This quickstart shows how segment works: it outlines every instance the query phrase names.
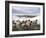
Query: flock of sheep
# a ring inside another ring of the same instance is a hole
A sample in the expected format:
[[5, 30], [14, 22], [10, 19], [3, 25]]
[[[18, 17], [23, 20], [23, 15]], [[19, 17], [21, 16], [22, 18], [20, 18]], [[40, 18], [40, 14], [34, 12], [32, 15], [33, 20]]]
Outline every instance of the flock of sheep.
[[36, 30], [40, 29], [40, 16], [36, 16], [38, 17], [28, 18], [30, 17], [26, 18], [27, 17], [23, 18], [23, 17], [18, 19], [18, 16], [16, 19], [14, 16], [12, 23], [12, 31], [16, 31], [27, 30]]
[[37, 23], [37, 18], [34, 22], [29, 20], [24, 21], [23, 19], [22, 23], [20, 20], [16, 20], [16, 23], [13, 19], [13, 23], [12, 21], [13, 25], [12, 28], [13, 26], [12, 30], [15, 31], [26, 30], [31, 30], [33, 25], [36, 25]]

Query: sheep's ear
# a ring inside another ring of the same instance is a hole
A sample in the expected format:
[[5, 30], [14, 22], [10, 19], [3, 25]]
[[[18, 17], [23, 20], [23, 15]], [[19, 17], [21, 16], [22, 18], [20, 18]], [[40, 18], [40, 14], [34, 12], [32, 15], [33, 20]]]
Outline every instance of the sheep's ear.
[[30, 24], [31, 26], [31, 23]]
[[15, 22], [15, 24], [16, 24], [16, 23]]
[[21, 24], [22, 24], [22, 23], [21, 22]]
[[32, 24], [32, 21], [31, 22]]

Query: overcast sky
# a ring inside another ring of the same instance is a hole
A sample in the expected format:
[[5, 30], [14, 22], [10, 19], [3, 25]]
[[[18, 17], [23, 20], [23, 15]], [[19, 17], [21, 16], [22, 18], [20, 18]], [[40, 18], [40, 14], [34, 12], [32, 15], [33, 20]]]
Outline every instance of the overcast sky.
[[38, 7], [25, 7], [13, 6], [12, 9], [12, 13], [13, 15], [20, 14], [28, 14], [35, 15], [39, 15], [40, 13], [40, 8]]

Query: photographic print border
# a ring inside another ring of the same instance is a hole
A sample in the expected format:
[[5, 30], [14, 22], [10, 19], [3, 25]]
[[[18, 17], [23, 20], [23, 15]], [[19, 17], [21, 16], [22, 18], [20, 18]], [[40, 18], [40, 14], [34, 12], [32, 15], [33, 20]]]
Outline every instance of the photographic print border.
[[[5, 37], [14, 37], [18, 36], [16, 37], [21, 36], [28, 36], [39, 35], [44, 35], [45, 33], [45, 4], [44, 3], [40, 3], [32, 2], [25, 2], [13, 1], [5, 1]], [[9, 34], [9, 5], [10, 3], [17, 4], [25, 4], [36, 5], [43, 5], [43, 33], [38, 33], [34, 34], [36, 33], [32, 34], [24, 34], [12, 35]]]

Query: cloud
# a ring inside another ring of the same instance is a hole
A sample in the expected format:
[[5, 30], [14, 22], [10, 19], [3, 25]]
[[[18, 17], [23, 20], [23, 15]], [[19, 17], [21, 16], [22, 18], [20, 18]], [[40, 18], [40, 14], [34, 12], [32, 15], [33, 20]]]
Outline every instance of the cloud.
[[18, 7], [14, 6], [13, 5], [12, 11], [13, 15], [16, 14], [29, 14], [36, 15], [40, 14], [40, 8], [38, 7], [22, 7], [16, 6]]

